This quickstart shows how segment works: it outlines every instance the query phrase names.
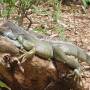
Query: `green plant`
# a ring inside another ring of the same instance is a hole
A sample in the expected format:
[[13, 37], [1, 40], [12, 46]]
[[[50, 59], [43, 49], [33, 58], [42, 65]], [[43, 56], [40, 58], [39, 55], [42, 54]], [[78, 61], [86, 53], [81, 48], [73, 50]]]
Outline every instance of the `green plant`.
[[54, 28], [54, 29], [58, 34], [58, 35], [61, 40], [65, 40], [66, 39], [65, 36], [65, 30], [63, 26], [57, 24]]
[[47, 30], [42, 28], [43, 27], [38, 27], [34, 29], [34, 31], [39, 33], [46, 34], [47, 34]]
[[43, 7], [41, 8], [34, 5], [32, 7], [32, 12], [33, 12], [40, 15], [49, 15], [48, 11], [44, 8]]
[[62, 0], [54, 0], [53, 4], [54, 2], [53, 6], [54, 4], [53, 8], [54, 7], [53, 17], [52, 15], [54, 25], [54, 29], [58, 34], [60, 38], [61, 39], [65, 40], [64, 28], [59, 24], [59, 22], [61, 19], [61, 6]]
[[[3, 82], [0, 80], [0, 87], [3, 88], [3, 87], [9, 89], [7, 90], [11, 90], [9, 86], [8, 86]], [[0, 90], [1, 90], [1, 89], [0, 88]]]
[[16, 0], [1, 0], [0, 3], [1, 3], [7, 8], [3, 8], [5, 9], [2, 11], [2, 13], [5, 17], [6, 15], [8, 19], [13, 10], [13, 7], [11, 7], [15, 4]]
[[82, 0], [84, 7], [87, 8], [90, 4], [90, 0]]
[[57, 0], [54, 0], [53, 4], [54, 3], [53, 5], [55, 6], [53, 6], [54, 10], [53, 14], [53, 18], [55, 22], [58, 22], [59, 18], [60, 20], [61, 13], [61, 9], [60, 11], [61, 5], [61, 1]]
[[[10, 17], [10, 14], [13, 13], [11, 12], [15, 10], [17, 13], [19, 18], [18, 19], [19, 25], [22, 25], [23, 21], [23, 18], [27, 18], [28, 19], [30, 23], [28, 27], [31, 27], [29, 26], [33, 23], [32, 22], [30, 17], [28, 17], [27, 12], [35, 2], [37, 0], [1, 0], [0, 3], [3, 3], [5, 7], [2, 14], [4, 14], [5, 17], [6, 15], [7, 19]], [[38, 1], [39, 1], [40, 0], [38, 0]], [[2, 15], [2, 16], [3, 16], [4, 15]]]

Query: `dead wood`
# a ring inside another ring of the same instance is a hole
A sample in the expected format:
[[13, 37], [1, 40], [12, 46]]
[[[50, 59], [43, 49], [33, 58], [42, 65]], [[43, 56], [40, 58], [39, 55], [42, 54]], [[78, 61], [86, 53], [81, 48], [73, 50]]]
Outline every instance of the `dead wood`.
[[3, 80], [13, 89], [11, 90], [17, 90], [18, 88], [23, 90], [71, 90], [69, 89], [76, 90], [85, 90], [81, 88], [83, 87], [79, 87], [81, 86], [77, 83], [78, 82], [74, 80], [74, 76], [70, 77], [68, 77], [68, 73], [69, 74], [71, 70], [67, 66], [62, 64], [63, 63], [55, 62], [57, 63], [50, 61], [41, 59], [41, 58], [34, 56], [32, 59], [32, 60], [27, 61], [22, 64], [22, 65], [24, 69], [24, 73], [23, 74], [20, 70], [16, 69], [14, 73], [7, 70], [7, 68], [5, 68], [5, 66], [2, 67], [6, 69], [1, 69], [0, 67], [0, 75], [2, 75], [2, 77], [1, 76], [0, 78], [4, 78]]
[[2, 36], [0, 36], [0, 52], [3, 53], [10, 53], [11, 55], [15, 55], [14, 56], [19, 54], [19, 49], [12, 43], [6, 38]]

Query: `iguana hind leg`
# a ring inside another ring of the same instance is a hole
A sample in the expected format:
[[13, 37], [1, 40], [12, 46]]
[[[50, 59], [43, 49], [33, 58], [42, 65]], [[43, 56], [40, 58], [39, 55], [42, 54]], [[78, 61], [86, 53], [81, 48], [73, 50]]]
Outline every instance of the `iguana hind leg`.
[[75, 57], [69, 57], [64, 53], [60, 47], [56, 46], [52, 47], [54, 48], [54, 58], [59, 61], [66, 64], [73, 69], [74, 69], [75, 73], [79, 76], [80, 74], [81, 66], [78, 61], [78, 60], [75, 59]]

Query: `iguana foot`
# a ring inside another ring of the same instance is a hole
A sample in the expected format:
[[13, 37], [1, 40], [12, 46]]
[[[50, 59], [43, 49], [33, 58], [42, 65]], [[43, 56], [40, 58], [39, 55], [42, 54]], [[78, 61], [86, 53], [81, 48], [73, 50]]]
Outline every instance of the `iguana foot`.
[[28, 52], [26, 52], [22, 55], [19, 57], [19, 60], [22, 62], [20, 63], [24, 63], [27, 59], [28, 60], [32, 59], [35, 54], [36, 51], [34, 47], [33, 49]]
[[74, 80], [75, 81], [79, 83], [83, 84], [82, 79], [81, 70], [79, 69], [74, 69], [74, 70], [69, 73], [71, 74], [68, 74], [68, 77], [75, 77], [73, 78]]
[[76, 83], [80, 83], [83, 87], [82, 75], [81, 76], [81, 71], [77, 69], [74, 70], [74, 76], [75, 74], [74, 80], [78, 82]]

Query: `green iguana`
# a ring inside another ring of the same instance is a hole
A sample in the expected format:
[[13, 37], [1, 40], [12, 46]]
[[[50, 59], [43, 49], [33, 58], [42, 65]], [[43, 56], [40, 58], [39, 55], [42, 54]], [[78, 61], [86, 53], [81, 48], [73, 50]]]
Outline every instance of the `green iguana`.
[[69, 42], [60, 41], [46, 40], [41, 40], [34, 35], [29, 33], [29, 32], [26, 31], [21, 28], [20, 28], [16, 25], [9, 21], [9, 23], [8, 21], [5, 25], [4, 23], [4, 27], [6, 25], [10, 27], [8, 28], [12, 31], [10, 32], [12, 33], [8, 34], [3, 33], [8, 31], [6, 30], [4, 30], [0, 29], [0, 33], [12, 39], [12, 40], [16, 40], [28, 51], [33, 49], [33, 53], [37, 54], [36, 55], [46, 59], [50, 59], [55, 58], [57, 60], [67, 64], [72, 68], [76, 69], [75, 70], [77, 69], [79, 72], [80, 68], [80, 65], [78, 61], [74, 59], [66, 57], [68, 56], [66, 55], [71, 55], [76, 57], [77, 58], [86, 62], [89, 64], [90, 64], [90, 57], [85, 51], [73, 44]]
[[[59, 48], [60, 46], [64, 53], [65, 51], [65, 54], [70, 55], [72, 55], [86, 62], [90, 63], [90, 57], [87, 53], [86, 51], [85, 53], [85, 51], [74, 44], [70, 42], [57, 40], [50, 40], [49, 37], [47, 41], [46, 39], [40, 40], [39, 39], [37, 36], [38, 36], [36, 32], [33, 36], [33, 33], [35, 32], [30, 32], [30, 33], [26, 31], [22, 28], [15, 24], [10, 21], [8, 21], [2, 25], [5, 27], [5, 26], [8, 27], [9, 27], [10, 31], [11, 29], [12, 35], [6, 35], [10, 37], [10, 36], [14, 36], [13, 39], [15, 39], [17, 35], [21, 35], [26, 39], [26, 43], [25, 41], [26, 44], [28, 39], [31, 43], [30, 43], [32, 47], [32, 45], [33, 43], [31, 42], [35, 42], [40, 41], [41, 44], [41, 41], [44, 41], [42, 42], [46, 41], [46, 43], [48, 42], [51, 44], [49, 45], [57, 46], [57, 44]], [[1, 31], [2, 33], [2, 30]], [[6, 33], [6, 30], [5, 31]]]

